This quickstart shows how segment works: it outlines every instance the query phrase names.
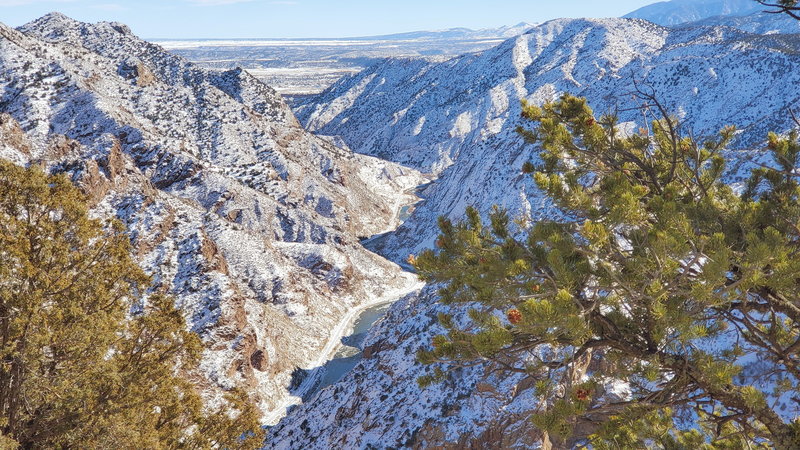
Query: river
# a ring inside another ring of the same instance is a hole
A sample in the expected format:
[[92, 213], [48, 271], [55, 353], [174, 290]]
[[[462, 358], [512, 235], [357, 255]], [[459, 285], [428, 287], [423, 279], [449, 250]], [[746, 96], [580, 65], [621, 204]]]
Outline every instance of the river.
[[362, 354], [360, 347], [367, 333], [375, 323], [385, 315], [392, 303], [385, 303], [364, 310], [354, 323], [354, 328], [352, 333], [348, 336], [342, 338], [343, 345], [336, 353], [333, 359], [327, 362], [324, 367], [325, 371], [321, 376], [320, 383], [313, 391], [309, 392], [309, 397], [318, 391], [337, 382], [360, 361]]
[[[387, 291], [379, 298], [375, 298], [365, 307], [356, 309], [344, 317], [340, 323], [331, 333], [331, 337], [316, 362], [312, 364], [310, 369], [297, 368], [292, 375], [288, 396], [278, 405], [264, 415], [264, 424], [273, 425], [286, 415], [287, 411], [302, 402], [307, 402], [322, 389], [336, 383], [358, 364], [362, 356], [361, 346], [367, 334], [374, 324], [385, 315], [393, 303], [407, 295], [422, 288], [425, 284], [410, 273], [404, 272], [399, 275], [408, 279], [408, 283], [403, 287]], [[362, 241], [362, 245], [370, 249], [368, 242], [381, 239], [410, 217], [418, 203], [399, 205], [396, 215], [398, 224], [390, 230]], [[426, 184], [413, 189], [419, 192]]]
[[294, 396], [299, 397], [304, 402], [308, 401], [320, 390], [337, 382], [359, 362], [362, 356], [361, 346], [367, 334], [374, 324], [384, 316], [395, 300], [382, 303], [363, 309], [352, 323], [352, 331], [346, 336], [342, 337], [332, 358], [320, 366], [310, 369], [298, 369], [294, 372], [290, 390]]

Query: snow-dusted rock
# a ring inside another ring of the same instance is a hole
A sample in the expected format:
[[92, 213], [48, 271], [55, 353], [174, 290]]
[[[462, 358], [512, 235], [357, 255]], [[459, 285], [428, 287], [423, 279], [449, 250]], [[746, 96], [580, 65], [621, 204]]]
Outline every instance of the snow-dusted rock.
[[800, 33], [800, 22], [786, 14], [775, 14], [763, 12], [759, 12], [750, 15], [740, 16], [712, 17], [688, 24], [678, 26], [694, 27], [699, 26], [726, 26], [736, 28], [743, 31], [758, 34], [795, 34]]
[[280, 96], [241, 70], [211, 74], [132, 35], [126, 26], [116, 23], [85, 24], [54, 12], [15, 30], [0, 23], [0, 157], [22, 164], [39, 162], [56, 171], [66, 171], [87, 193], [98, 216], [117, 217], [128, 225], [137, 258], [159, 288], [174, 294], [192, 329], [200, 333], [206, 345], [202, 366], [206, 379], [200, 382], [211, 396], [237, 384], [247, 387], [273, 419], [281, 416], [293, 369], [314, 365], [351, 310], [415, 286], [414, 277], [360, 245], [358, 239], [395, 228], [400, 208], [415, 199], [408, 191], [424, 180], [416, 171], [340, 148], [303, 130]]
[[523, 376], [506, 376], [483, 365], [450, 370], [448, 380], [424, 390], [418, 386], [416, 378], [429, 372], [430, 367], [421, 367], [415, 360], [416, 351], [425, 347], [433, 336], [446, 332], [438, 325], [437, 314], [447, 309], [436, 302], [435, 290], [428, 288], [421, 294], [413, 294], [394, 304], [386, 317], [371, 330], [364, 343], [364, 356], [360, 363], [339, 382], [322, 390], [305, 404], [299, 406], [271, 430], [265, 448], [287, 450], [302, 448], [312, 450], [349, 449], [420, 448], [463, 449], [468, 448], [538, 448], [542, 435], [530, 425], [529, 417], [538, 403], [534, 393], [534, 379]]

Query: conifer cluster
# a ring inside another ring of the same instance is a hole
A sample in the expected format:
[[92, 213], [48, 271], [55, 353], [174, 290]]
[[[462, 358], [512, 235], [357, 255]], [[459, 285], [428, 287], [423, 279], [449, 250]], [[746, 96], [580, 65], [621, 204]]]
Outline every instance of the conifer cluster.
[[199, 338], [187, 330], [182, 314], [175, 309], [173, 299], [163, 294], [147, 294], [150, 280], [130, 258], [130, 243], [119, 222], [104, 223], [89, 217], [84, 197], [64, 175], [51, 176], [34, 166], [27, 169], [0, 160], [0, 448], [259, 448], [263, 437], [257, 411], [242, 392], [231, 391], [226, 406], [207, 411], [195, 386], [190, 381], [196, 370], [201, 349]]
[[[791, 412], [799, 410], [800, 354], [800, 187], [797, 169], [800, 165], [798, 134], [767, 137], [772, 163], [753, 169], [748, 182], [737, 191], [725, 183], [726, 146], [736, 131], [731, 126], [703, 143], [683, 134], [679, 123], [651, 98], [645, 98], [653, 123], [635, 133], [623, 133], [613, 114], [597, 118], [585, 100], [567, 95], [541, 107], [525, 104], [522, 115], [534, 128], [520, 128], [521, 135], [542, 147], [539, 164], [523, 166], [563, 213], [563, 219], [539, 221], [526, 229], [513, 223], [506, 212], [496, 207], [485, 225], [476, 209], [469, 209], [464, 223], [441, 219], [437, 248], [422, 252], [413, 262], [422, 280], [441, 284], [441, 302], [470, 304], [470, 324], [459, 327], [453, 318], [442, 314], [439, 321], [448, 333], [435, 337], [430, 348], [418, 354], [420, 362], [437, 365], [433, 375], [419, 379], [424, 386], [448, 375], [446, 366], [491, 362], [501, 369], [532, 377], [544, 405], [531, 420], [553, 442], [565, 445], [587, 438], [595, 448], [636, 448], [654, 445], [667, 448], [800, 448], [800, 424]], [[624, 383], [628, 394], [610, 395], [610, 385]], [[592, 432], [580, 437], [573, 434], [579, 424]]]

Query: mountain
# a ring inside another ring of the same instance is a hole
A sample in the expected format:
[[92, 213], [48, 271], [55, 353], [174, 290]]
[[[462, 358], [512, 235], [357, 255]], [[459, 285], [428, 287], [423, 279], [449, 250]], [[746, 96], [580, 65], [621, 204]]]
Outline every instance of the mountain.
[[717, 16], [704, 19], [688, 24], [680, 26], [725, 26], [734, 28], [751, 33], [760, 34], [795, 34], [800, 33], [800, 21], [797, 20], [785, 14], [778, 15], [762, 12], [759, 12], [744, 16]]
[[498, 28], [487, 28], [475, 30], [468, 28], [453, 28], [440, 30], [426, 31], [418, 31], [375, 36], [347, 38], [349, 40], [366, 40], [370, 41], [379, 40], [443, 40], [447, 41], [456, 40], [508, 38], [522, 34], [536, 25], [525, 22], [521, 22], [515, 25], [496, 27]]
[[671, 26], [717, 16], [744, 16], [765, 10], [764, 6], [760, 5], [753, 0], [670, 0], [656, 3], [643, 7], [624, 16], [624, 18], [635, 18], [644, 19], [660, 25]]
[[[490, 50], [438, 63], [409, 59], [388, 59], [359, 74], [343, 79], [322, 94], [301, 101], [295, 109], [301, 122], [311, 131], [340, 138], [357, 152], [381, 157], [436, 175], [437, 179], [417, 192], [424, 200], [398, 230], [370, 240], [368, 246], [398, 262], [434, 244], [437, 216], [462, 220], [466, 206], [474, 203], [484, 215], [494, 203], [509, 208], [512, 216], [531, 221], [559, 214], [520, 171], [524, 161], [536, 160], [537, 148], [525, 145], [517, 134], [522, 98], [538, 104], [567, 92], [586, 97], [596, 112], [617, 112], [627, 133], [644, 125], [631, 97], [636, 85], [653, 93], [683, 121], [684, 130], [698, 136], [711, 135], [729, 123], [741, 128], [728, 153], [732, 161], [725, 179], [735, 185], [742, 181], [744, 170], [765, 162], [761, 148], [768, 130], [783, 132], [795, 127], [785, 110], [800, 102], [800, 35], [757, 35], [726, 26], [691, 26], [667, 28], [639, 19], [563, 19], [545, 23]], [[422, 294], [409, 296], [395, 305], [365, 340], [365, 358], [343, 379], [296, 409], [271, 431], [270, 448], [294, 448], [302, 442], [313, 442], [308, 448], [434, 447], [439, 448], [531, 448], [542, 442], [526, 418], [537, 406], [532, 379], [521, 375], [505, 375], [486, 366], [451, 368], [452, 377], [443, 385], [421, 390], [414, 381], [431, 370], [414, 362], [414, 353], [442, 331], [435, 318], [442, 311], [463, 318], [465, 311], [436, 303], [436, 286], [429, 286]], [[610, 383], [602, 389], [607, 398], [624, 398], [624, 385]]]
[[800, 22], [785, 14], [777, 14], [765, 12], [768, 8], [758, 4], [753, 0], [672, 0], [672, 1], [656, 3], [642, 8], [623, 17], [628, 18], [639, 18], [666, 26], [694, 27], [711, 26], [725, 26], [756, 34], [787, 34], [800, 33]]
[[193, 330], [200, 334], [205, 345], [201, 367], [206, 379], [197, 381], [211, 400], [236, 384], [248, 390], [273, 422], [293, 400], [287, 389], [297, 367], [312, 368], [324, 362], [355, 310], [397, 297], [417, 287], [416, 280], [396, 265], [361, 247], [359, 239], [397, 227], [399, 210], [416, 198], [408, 190], [425, 180], [417, 171], [342, 149], [303, 130], [280, 95], [242, 70], [209, 72], [140, 39], [119, 23], [86, 24], [53, 12], [16, 30], [0, 24], [0, 157], [22, 164], [39, 164], [55, 172], [66, 172], [87, 193], [97, 217], [116, 217], [127, 225], [139, 264], [152, 276], [157, 289], [173, 294]]
[[344, 79], [319, 96], [306, 99], [295, 108], [299, 118], [314, 133], [340, 136], [354, 151], [394, 161], [439, 176], [437, 181], [418, 192], [425, 200], [397, 231], [373, 240], [371, 246], [396, 261], [433, 245], [437, 215], [461, 218], [468, 204], [484, 205], [500, 204], [510, 208], [514, 214], [531, 215], [534, 219], [548, 213], [547, 200], [537, 195], [530, 180], [519, 173], [520, 166], [536, 154], [536, 149], [524, 145], [514, 131], [519, 122], [521, 98], [537, 103], [557, 97], [562, 91], [587, 97], [594, 108], [602, 112], [618, 109], [622, 121], [638, 121], [637, 112], [627, 111], [634, 80], [654, 91], [669, 108], [686, 119], [686, 126], [699, 135], [710, 135], [729, 123], [743, 128], [734, 143], [739, 149], [759, 144], [770, 130], [786, 130], [792, 123], [783, 110], [800, 100], [796, 63], [800, 40], [792, 35], [756, 35], [725, 27], [691, 27], [670, 29], [637, 19], [573, 20], [551, 21], [483, 53], [467, 55], [441, 63], [407, 59], [389, 59], [357, 75]]

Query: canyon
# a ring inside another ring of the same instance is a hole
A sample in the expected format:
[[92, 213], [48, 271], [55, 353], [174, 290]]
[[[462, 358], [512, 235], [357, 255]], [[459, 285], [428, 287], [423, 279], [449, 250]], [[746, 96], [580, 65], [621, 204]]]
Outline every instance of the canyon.
[[[69, 175], [88, 197], [95, 217], [120, 219], [127, 227], [139, 263], [153, 279], [155, 290], [171, 294], [204, 345], [199, 386], [210, 405], [233, 387], [244, 388], [261, 409], [270, 432], [265, 448], [537, 448], [544, 437], [530, 426], [529, 416], [539, 405], [530, 377], [493, 370], [488, 364], [453, 369], [447, 382], [423, 390], [415, 381], [433, 369], [416, 362], [415, 354], [443, 331], [436, 317], [446, 312], [465, 324], [467, 309], [438, 303], [437, 286], [424, 286], [410, 270], [406, 258], [434, 245], [440, 215], [458, 222], [470, 204], [486, 215], [494, 204], [509, 209], [521, 235], [532, 221], [558, 217], [560, 213], [521, 170], [524, 163], [537, 160], [539, 149], [518, 136], [522, 100], [540, 104], [568, 93], [586, 97], [595, 111], [616, 113], [627, 133], [645, 125], [630, 94], [644, 88], [662, 101], [695, 136], [707, 136], [732, 123], [740, 129], [726, 154], [733, 161], [725, 176], [730, 185], [741, 185], [748, 170], [766, 162], [764, 143], [767, 131], [786, 132], [796, 126], [787, 111], [800, 104], [800, 33], [796, 20], [752, 12], [718, 16], [729, 3], [721, 2], [703, 12], [657, 8], [614, 19], [562, 19], [495, 30], [413, 33], [361, 41], [406, 42], [405, 54], [358, 54], [309, 82], [307, 60], [297, 62], [297, 79], [281, 78], [290, 101], [258, 77], [267, 42], [145, 42], [119, 22], [83, 23], [54, 12], [16, 29], [0, 24], [0, 158]], [[625, 398], [625, 384], [611, 381], [603, 389], [608, 398]], [[285, 59], [304, 44], [277, 42]], [[336, 53], [330, 40], [316, 51]]]

